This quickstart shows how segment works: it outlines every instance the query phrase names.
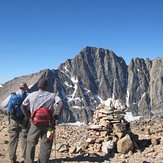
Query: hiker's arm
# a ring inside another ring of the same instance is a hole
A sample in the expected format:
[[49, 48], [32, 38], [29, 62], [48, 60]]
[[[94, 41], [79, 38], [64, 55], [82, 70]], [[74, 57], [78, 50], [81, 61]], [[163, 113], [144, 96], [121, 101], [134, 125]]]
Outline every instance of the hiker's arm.
[[23, 113], [25, 116], [26, 117], [30, 118], [30, 111], [29, 111], [27, 106], [23, 105], [21, 105], [21, 109]]
[[28, 95], [23, 102], [21, 106], [21, 109], [23, 113], [26, 117], [30, 118], [30, 113], [29, 106], [29, 102]]
[[11, 95], [9, 95], [2, 103], [2, 105], [1, 103], [2, 108], [7, 108], [8, 103], [11, 97]]
[[57, 106], [54, 116], [55, 119], [57, 119], [61, 116], [63, 109], [63, 103], [61, 99], [57, 104]]

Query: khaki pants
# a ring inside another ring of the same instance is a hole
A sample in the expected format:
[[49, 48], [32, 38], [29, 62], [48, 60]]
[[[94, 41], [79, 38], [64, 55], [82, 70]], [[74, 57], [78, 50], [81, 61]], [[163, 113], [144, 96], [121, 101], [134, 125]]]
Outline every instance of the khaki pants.
[[53, 143], [53, 140], [48, 140], [47, 137], [47, 128], [43, 127], [38, 127], [32, 124], [31, 125], [30, 130], [29, 130], [27, 138], [27, 142], [26, 155], [26, 162], [29, 163], [34, 163], [35, 151], [35, 147], [38, 143], [39, 138], [41, 138], [40, 151], [38, 158], [38, 163], [48, 163], [50, 156]]
[[16, 158], [16, 153], [19, 137], [21, 142], [22, 158], [25, 159], [26, 147], [27, 138], [28, 130], [29, 130], [28, 128], [26, 129], [22, 128], [19, 123], [12, 119], [10, 119], [9, 137], [9, 154], [10, 160], [16, 160], [17, 156]]

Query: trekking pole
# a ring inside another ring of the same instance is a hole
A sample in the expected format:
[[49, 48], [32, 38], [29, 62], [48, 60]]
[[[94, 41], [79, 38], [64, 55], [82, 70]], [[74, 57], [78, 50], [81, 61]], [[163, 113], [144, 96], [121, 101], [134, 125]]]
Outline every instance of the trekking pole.
[[53, 162], [57, 163], [56, 160], [56, 123], [55, 121], [54, 130], [54, 147], [55, 153], [54, 158], [55, 156], [55, 161]]

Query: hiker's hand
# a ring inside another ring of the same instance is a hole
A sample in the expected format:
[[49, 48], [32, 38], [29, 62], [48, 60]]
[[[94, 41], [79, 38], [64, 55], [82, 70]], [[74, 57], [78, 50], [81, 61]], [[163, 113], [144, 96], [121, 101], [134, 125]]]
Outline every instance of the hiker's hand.
[[54, 120], [53, 123], [54, 127], [55, 126], [58, 124], [58, 120]]
[[58, 115], [54, 115], [54, 121], [59, 119]]
[[29, 122], [32, 123], [32, 119], [30, 118], [29, 117]]

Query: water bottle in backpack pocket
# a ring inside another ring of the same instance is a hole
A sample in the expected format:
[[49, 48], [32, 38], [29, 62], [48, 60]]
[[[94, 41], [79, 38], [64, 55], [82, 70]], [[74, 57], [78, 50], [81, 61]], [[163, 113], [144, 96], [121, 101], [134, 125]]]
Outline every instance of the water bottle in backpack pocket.
[[49, 140], [53, 140], [54, 135], [54, 131], [55, 132], [53, 127], [49, 127], [49, 128], [47, 132], [47, 139]]

